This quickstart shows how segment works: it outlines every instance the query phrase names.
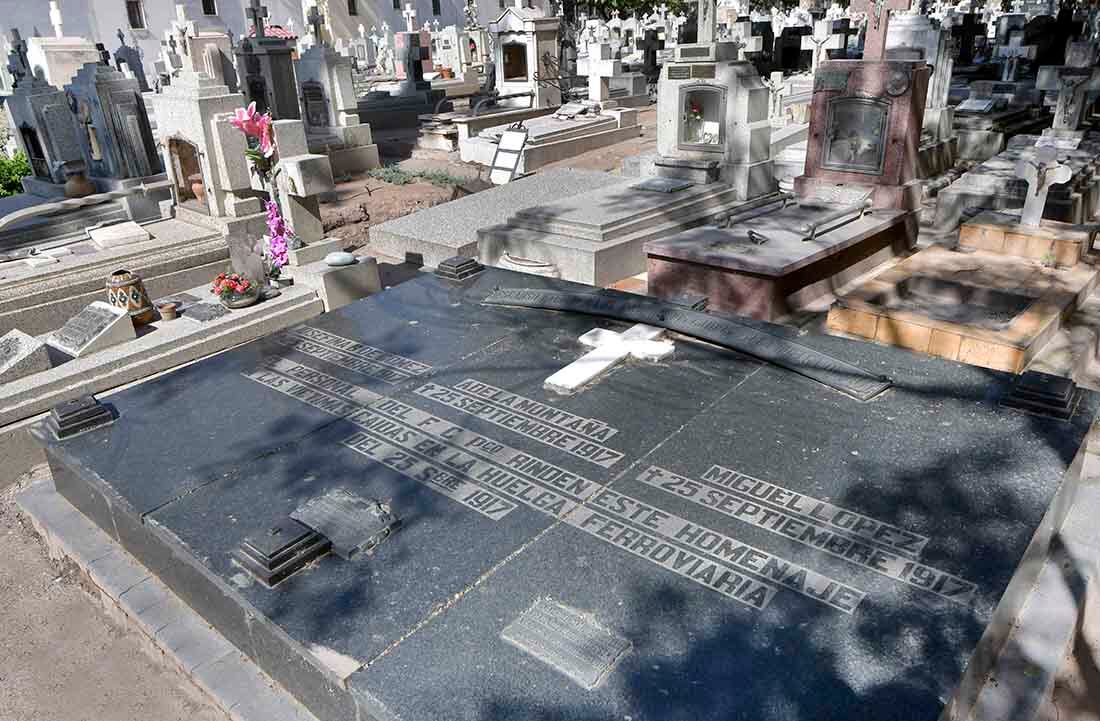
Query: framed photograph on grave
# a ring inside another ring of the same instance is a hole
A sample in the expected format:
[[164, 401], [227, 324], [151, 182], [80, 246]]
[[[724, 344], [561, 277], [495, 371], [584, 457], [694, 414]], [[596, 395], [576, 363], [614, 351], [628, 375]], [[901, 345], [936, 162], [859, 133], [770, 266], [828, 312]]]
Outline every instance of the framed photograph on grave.
[[724, 133], [724, 121], [726, 113], [726, 89], [720, 86], [700, 84], [682, 86], [679, 92], [681, 112], [678, 137], [680, 149], [713, 152], [722, 152], [725, 140]]
[[821, 167], [835, 171], [881, 175], [884, 169], [886, 152], [886, 130], [890, 107], [890, 102], [886, 100], [857, 97], [839, 97], [830, 101], [828, 106], [826, 134]]

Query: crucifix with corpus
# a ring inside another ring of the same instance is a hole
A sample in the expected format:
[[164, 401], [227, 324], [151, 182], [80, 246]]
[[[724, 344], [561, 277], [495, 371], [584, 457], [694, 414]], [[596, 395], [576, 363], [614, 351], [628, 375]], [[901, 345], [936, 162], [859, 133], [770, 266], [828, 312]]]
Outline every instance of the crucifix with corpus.
[[413, 33], [418, 32], [416, 25], [417, 14], [415, 9], [412, 4], [406, 2], [405, 8], [402, 14], [405, 19], [407, 32]]
[[852, 0], [850, 6], [851, 12], [861, 12], [866, 14], [866, 29], [863, 56], [863, 60], [884, 60], [890, 11], [905, 11], [911, 8], [912, 0]]

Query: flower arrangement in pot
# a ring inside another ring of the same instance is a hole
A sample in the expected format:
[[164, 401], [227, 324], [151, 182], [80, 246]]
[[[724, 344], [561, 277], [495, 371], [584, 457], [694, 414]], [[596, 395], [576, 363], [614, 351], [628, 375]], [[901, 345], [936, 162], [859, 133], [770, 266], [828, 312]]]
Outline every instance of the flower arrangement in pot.
[[258, 302], [260, 295], [259, 286], [240, 274], [236, 273], [229, 274], [221, 273], [215, 279], [211, 288], [211, 293], [217, 295], [221, 303], [228, 308], [234, 309], [248, 307]]

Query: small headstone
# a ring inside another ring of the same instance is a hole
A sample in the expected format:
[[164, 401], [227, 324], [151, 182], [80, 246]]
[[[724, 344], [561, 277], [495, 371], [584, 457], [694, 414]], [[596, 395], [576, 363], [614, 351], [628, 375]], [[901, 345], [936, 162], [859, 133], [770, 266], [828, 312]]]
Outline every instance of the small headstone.
[[182, 312], [183, 317], [203, 323], [215, 320], [228, 314], [229, 310], [224, 306], [219, 303], [214, 303], [200, 302], [186, 307]]
[[17, 329], [15, 329], [0, 338], [0, 383], [6, 383], [51, 368], [48, 352], [43, 343], [37, 339]]
[[70, 319], [64, 326], [47, 337], [46, 343], [72, 357], [81, 357], [133, 339], [136, 335], [132, 320], [125, 308], [117, 308], [103, 301], [94, 301]]
[[132, 220], [97, 228], [88, 229], [87, 233], [92, 242], [101, 250], [108, 249], [120, 246], [149, 240], [152, 236], [143, 228]]

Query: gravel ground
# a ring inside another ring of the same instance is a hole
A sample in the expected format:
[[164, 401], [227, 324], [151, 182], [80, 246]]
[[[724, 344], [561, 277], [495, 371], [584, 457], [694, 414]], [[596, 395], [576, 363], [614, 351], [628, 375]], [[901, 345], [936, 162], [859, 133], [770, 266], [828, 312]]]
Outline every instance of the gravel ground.
[[45, 548], [26, 520], [21, 518], [13, 499], [14, 487], [0, 493], [0, 696], [0, 721], [225, 721], [226, 716], [213, 706], [191, 682], [147, 652], [133, 633], [115, 624], [83, 589], [72, 569], [61, 569], [47, 557]]

